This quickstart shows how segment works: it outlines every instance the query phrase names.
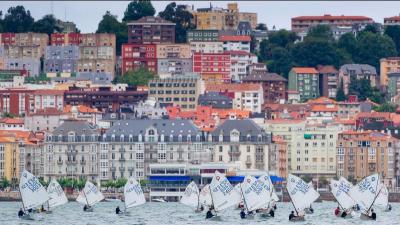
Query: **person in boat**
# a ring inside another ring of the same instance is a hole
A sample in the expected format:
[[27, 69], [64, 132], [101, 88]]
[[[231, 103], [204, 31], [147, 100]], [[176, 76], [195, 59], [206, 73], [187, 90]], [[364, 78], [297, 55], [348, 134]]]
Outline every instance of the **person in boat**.
[[18, 217], [21, 217], [25, 215], [25, 213], [21, 207], [20, 210], [18, 212]]
[[204, 211], [204, 207], [205, 206], [201, 205], [200, 210], [202, 213]]
[[42, 204], [40, 211], [41, 212], [45, 212], [47, 210], [45, 210], [43, 205]]
[[210, 207], [207, 212], [206, 215], [206, 219], [209, 219], [213, 217], [214, 215], [211, 210], [212, 210], [211, 207]]
[[369, 216], [372, 220], [376, 220], [376, 216], [377, 218], [376, 214], [372, 208], [371, 211], [371, 216]]
[[116, 213], [117, 214], [123, 213], [122, 212], [119, 207], [120, 206], [117, 206], [115, 211]]
[[354, 207], [354, 210], [359, 211], [360, 211], [360, 207], [357, 203]]
[[89, 210], [90, 208], [91, 207], [85, 204], [84, 208], [82, 209], [85, 211]]
[[274, 204], [273, 209], [276, 210], [277, 208], [276, 204]]
[[310, 205], [309, 210], [311, 213], [314, 213], [314, 208], [313, 210], [312, 205]]
[[389, 203], [387, 208], [390, 212], [392, 209], [392, 208], [391, 204], [390, 205]]
[[294, 215], [294, 211], [291, 211], [290, 215], [289, 216], [289, 220], [291, 220], [297, 216]]
[[269, 213], [271, 217], [274, 217], [274, 209], [271, 209]]
[[246, 214], [243, 208], [240, 213], [240, 215], [241, 219], [245, 219], [246, 218]]
[[340, 212], [340, 210], [339, 205], [335, 210], [334, 212], [336, 216], [338, 216]]
[[341, 215], [342, 218], [344, 218], [349, 214], [345, 211], [343, 211]]

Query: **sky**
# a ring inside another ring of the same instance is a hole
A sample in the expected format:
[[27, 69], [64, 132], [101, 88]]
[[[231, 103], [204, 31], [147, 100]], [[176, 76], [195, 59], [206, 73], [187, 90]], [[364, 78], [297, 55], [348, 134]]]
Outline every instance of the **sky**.
[[[290, 22], [292, 17], [307, 15], [322, 15], [326, 14], [337, 15], [361, 15], [373, 18], [376, 22], [383, 23], [383, 18], [399, 15], [400, 11], [400, 1], [237, 1], [239, 6], [239, 11], [246, 12], [256, 12], [258, 15], [258, 23], [266, 23], [270, 30], [275, 25], [277, 29], [290, 29]], [[40, 19], [43, 15], [50, 14], [52, 11], [57, 18], [74, 22], [83, 33], [95, 32], [99, 21], [108, 9], [112, 14], [117, 15], [120, 21], [129, 1], [17, 1], [0, 1], [0, 9], [5, 13], [10, 6], [22, 5], [30, 11], [35, 20]], [[175, 1], [181, 4], [192, 5], [196, 8], [208, 7], [211, 1]], [[170, 1], [151, 1], [157, 13], [163, 10]], [[226, 8], [228, 1], [212, 1], [212, 6]]]

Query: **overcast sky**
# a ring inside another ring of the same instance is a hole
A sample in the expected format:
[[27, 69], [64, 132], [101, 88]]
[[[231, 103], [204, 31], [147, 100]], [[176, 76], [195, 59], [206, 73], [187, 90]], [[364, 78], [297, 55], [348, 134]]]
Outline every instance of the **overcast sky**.
[[[245, 12], [254, 12], [258, 13], [258, 22], [266, 23], [270, 30], [275, 25], [277, 29], [283, 28], [290, 29], [290, 18], [303, 15], [322, 15], [326, 14], [337, 15], [364, 15], [372, 18], [377, 22], [383, 23], [383, 18], [400, 14], [400, 2], [392, 1], [364, 1], [333, 1], [329, 2], [317, 1], [298, 1], [294, 2], [286, 1], [269, 1], [265, 2], [259, 1], [238, 1], [240, 11]], [[52, 9], [56, 17], [63, 20], [73, 21], [82, 32], [95, 32], [99, 22], [106, 11], [110, 10], [112, 14], [117, 15], [118, 19], [122, 19], [124, 12], [129, 1], [17, 1], [0, 1], [0, 11], [6, 12], [9, 7], [23, 4], [25, 8], [30, 10], [35, 20], [40, 19], [43, 15], [51, 13]], [[200, 7], [207, 7], [211, 3], [208, 1], [179, 1], [180, 4], [194, 5], [195, 8]], [[157, 12], [162, 11], [170, 1], [153, 1], [152, 3]], [[212, 1], [213, 6], [226, 8], [227, 1]]]

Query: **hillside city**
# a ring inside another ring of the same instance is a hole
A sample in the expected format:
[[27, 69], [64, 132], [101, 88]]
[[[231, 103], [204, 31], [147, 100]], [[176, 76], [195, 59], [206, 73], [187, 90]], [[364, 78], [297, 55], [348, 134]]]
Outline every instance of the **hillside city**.
[[200, 185], [210, 183], [215, 171], [226, 174], [229, 181], [235, 182], [247, 175], [259, 176], [267, 171], [278, 179], [294, 174], [315, 185], [318, 191], [327, 188], [330, 179], [342, 176], [354, 183], [377, 172], [391, 192], [396, 192], [400, 186], [400, 23], [400, 16], [390, 15], [382, 21], [375, 21], [366, 15], [300, 15], [291, 19], [291, 30], [269, 28], [258, 20], [257, 13], [241, 11], [237, 3], [228, 3], [226, 8], [210, 7], [198, 8], [173, 2], [166, 5], [165, 10], [157, 13], [150, 1], [129, 1], [122, 21], [107, 10], [99, 24], [96, 33], [81, 33], [73, 22], [61, 20], [50, 14], [36, 21], [22, 5], [3, 10], [0, 23], [0, 190], [14, 190], [17, 186], [23, 170], [29, 171], [46, 183], [55, 177], [63, 187], [82, 188], [87, 179], [104, 187], [122, 187], [130, 176], [136, 177], [144, 187], [150, 199], [163, 198], [170, 201], [178, 200], [191, 180]]

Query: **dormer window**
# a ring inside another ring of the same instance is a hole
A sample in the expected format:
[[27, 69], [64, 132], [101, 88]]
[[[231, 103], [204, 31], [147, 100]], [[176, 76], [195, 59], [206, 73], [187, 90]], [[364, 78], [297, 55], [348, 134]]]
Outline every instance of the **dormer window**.
[[69, 132], [68, 135], [68, 142], [75, 142], [75, 133], [73, 132]]

